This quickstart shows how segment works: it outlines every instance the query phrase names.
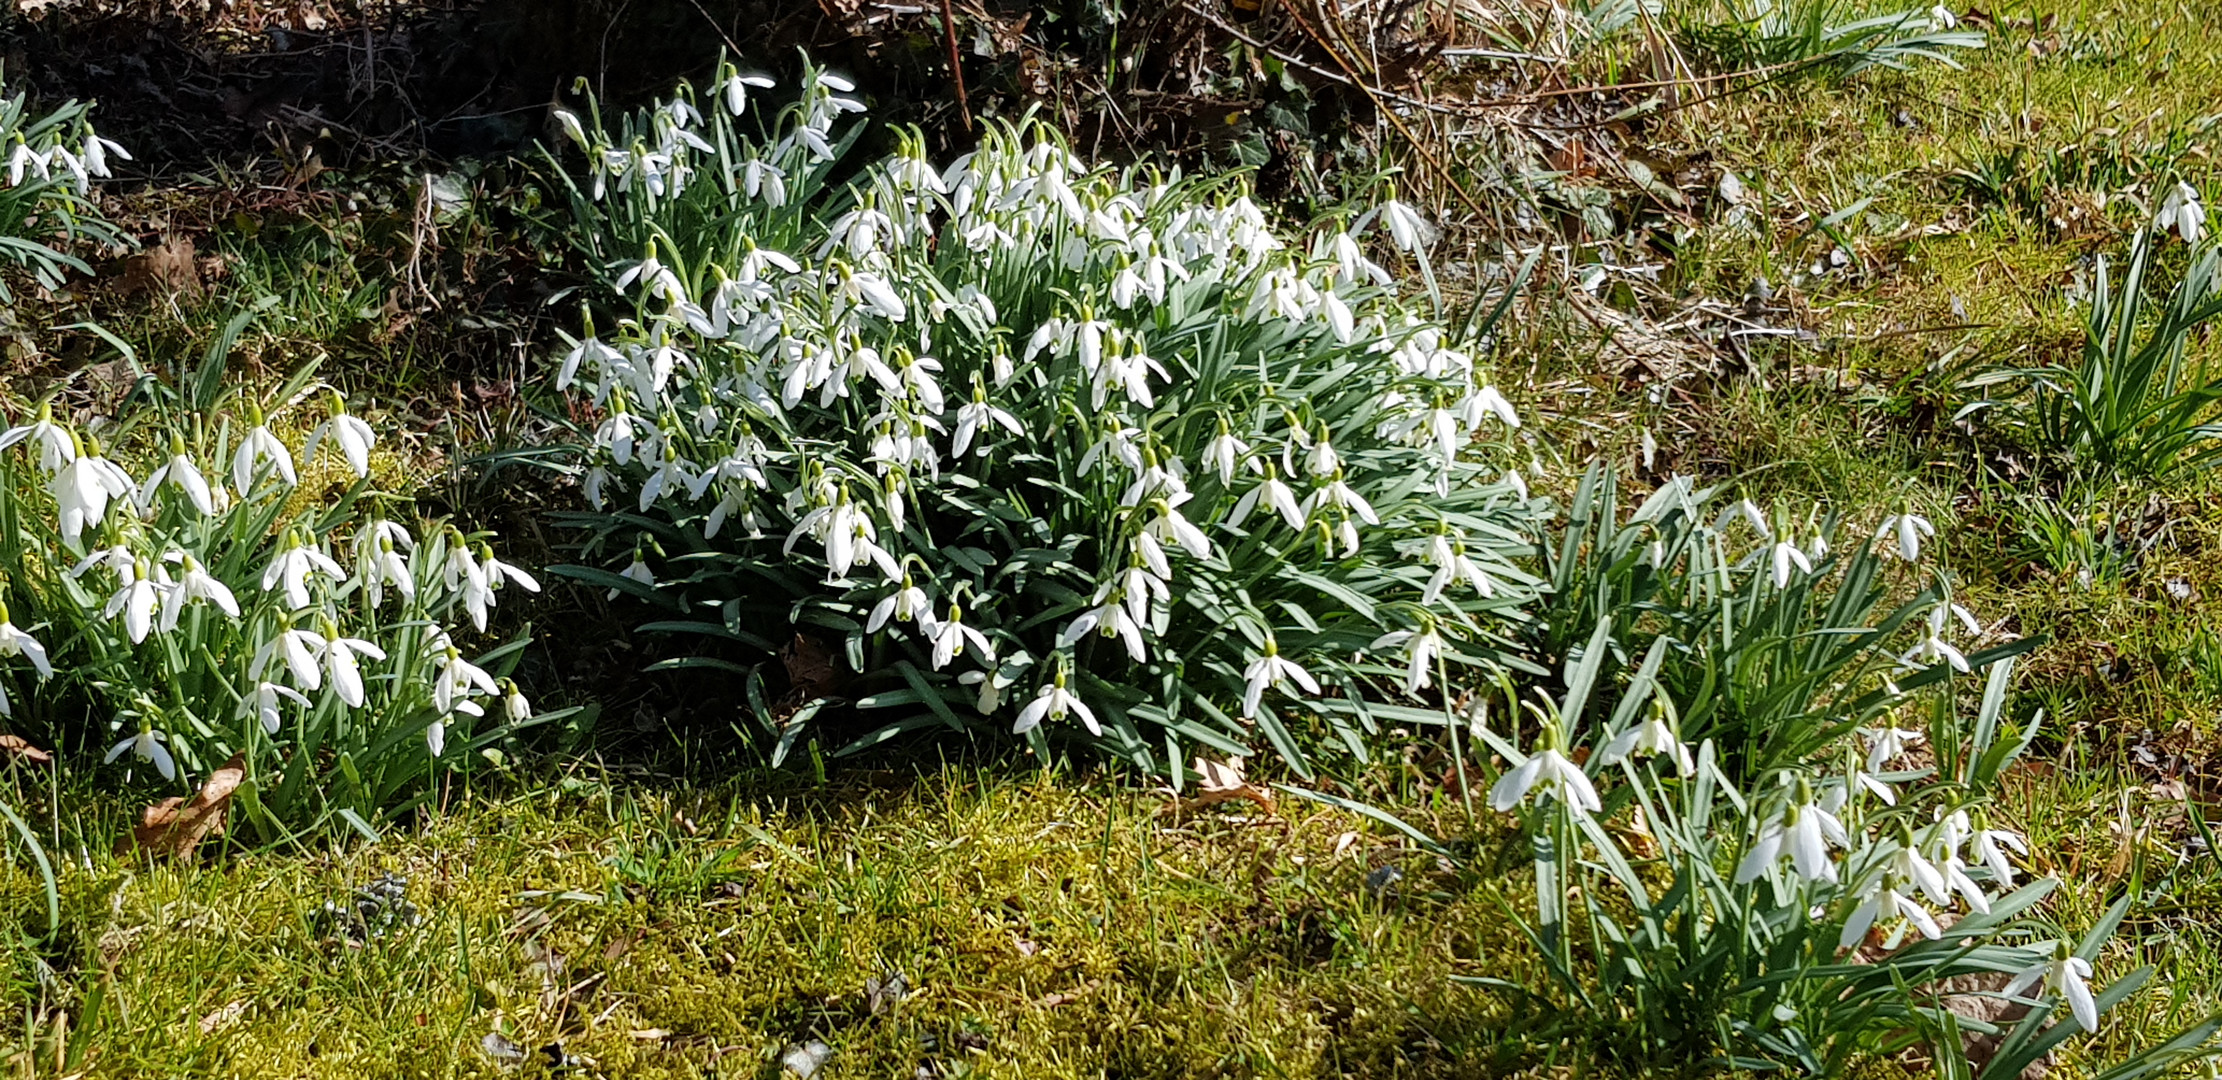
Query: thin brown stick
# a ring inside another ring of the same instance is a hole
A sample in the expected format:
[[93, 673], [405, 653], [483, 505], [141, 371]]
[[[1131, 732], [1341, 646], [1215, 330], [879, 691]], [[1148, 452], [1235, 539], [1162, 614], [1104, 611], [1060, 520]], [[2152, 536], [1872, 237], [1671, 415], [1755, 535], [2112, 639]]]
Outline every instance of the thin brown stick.
[[941, 11], [945, 42], [962, 121], [967, 134], [973, 131], [973, 126], [963, 74], [952, 0], [941, 0]]

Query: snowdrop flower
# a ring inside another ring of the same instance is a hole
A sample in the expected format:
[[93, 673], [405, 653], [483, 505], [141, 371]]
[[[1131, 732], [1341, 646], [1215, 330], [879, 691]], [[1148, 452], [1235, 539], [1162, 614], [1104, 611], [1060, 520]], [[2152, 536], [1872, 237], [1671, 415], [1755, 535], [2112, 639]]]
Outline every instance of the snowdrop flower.
[[507, 582], [512, 582], [535, 594], [541, 590], [540, 583], [526, 571], [498, 560], [489, 545], [481, 544], [476, 562], [465, 552], [459, 562], [453, 554], [450, 558], [450, 588], [461, 585], [464, 606], [475, 628], [483, 632], [486, 628], [488, 612], [496, 603], [495, 593]]
[[204, 602], [213, 605], [233, 620], [239, 618], [240, 611], [233, 593], [223, 582], [209, 574], [191, 553], [172, 552], [166, 559], [175, 556], [182, 564], [180, 577], [163, 596], [161, 620], [161, 630], [165, 633], [174, 632], [183, 608], [191, 603]]
[[311, 606], [307, 583], [312, 572], [321, 573], [333, 582], [345, 581], [347, 574], [340, 565], [322, 552], [303, 543], [298, 533], [289, 530], [285, 546], [266, 567], [261, 578], [261, 585], [265, 592], [282, 590], [290, 611], [298, 611]]
[[139, 760], [152, 762], [165, 781], [175, 781], [177, 773], [173, 757], [163, 744], [167, 737], [163, 732], [153, 730], [150, 726], [143, 726], [136, 734], [114, 745], [103, 758], [104, 763], [113, 763], [128, 750]]
[[2206, 219], [2198, 191], [2185, 182], [2178, 181], [2170, 191], [2163, 203], [2155, 225], [2162, 230], [2173, 230], [2188, 244], [2197, 244], [2204, 234]]
[[1914, 884], [1935, 903], [1943, 906], [1951, 901], [1949, 888], [1945, 875], [1928, 859], [1919, 850], [1910, 831], [1903, 831], [1886, 863], [1886, 873], [1897, 882]]
[[323, 673], [318, 661], [324, 649], [325, 637], [312, 631], [289, 628], [263, 645], [249, 666], [250, 677], [259, 679], [273, 657], [283, 663], [296, 686], [311, 692], [320, 689], [323, 683]]
[[891, 620], [918, 621], [922, 629], [931, 636], [933, 619], [929, 609], [930, 602], [925, 592], [915, 586], [910, 575], [906, 571], [900, 589], [879, 601], [870, 613], [866, 628], [866, 633], [876, 633]]
[[360, 707], [365, 703], [366, 693], [360, 670], [358, 656], [366, 656], [380, 660], [386, 659], [386, 653], [378, 646], [362, 639], [340, 637], [336, 627], [327, 622], [322, 653], [324, 672], [340, 699], [350, 707]]
[[[961, 458], [972, 445], [976, 436], [999, 425], [1015, 435], [1024, 435], [1024, 430], [1018, 420], [1006, 411], [989, 404], [976, 375], [973, 401], [957, 410], [957, 426], [953, 437], [952, 458]], [[979, 441], [978, 454], [984, 456], [989, 451], [988, 441], [982, 437]]]
[[1933, 916], [1915, 900], [1900, 893], [1896, 884], [1886, 877], [1878, 880], [1864, 902], [1857, 907], [1847, 921], [1839, 940], [1839, 949], [1850, 949], [1862, 942], [1879, 917], [1905, 918], [1925, 937], [1933, 941], [1942, 936], [1942, 929]]
[[413, 572], [401, 549], [413, 545], [406, 531], [391, 522], [379, 520], [356, 539], [357, 555], [357, 579], [363, 587], [370, 607], [374, 609], [382, 606], [385, 586], [392, 585], [405, 602], [414, 598], [416, 589]]
[[1735, 877], [1736, 884], [1745, 884], [1757, 879], [1781, 858], [1788, 855], [1794, 872], [1807, 881], [1836, 882], [1838, 872], [1828, 853], [1830, 847], [1847, 848], [1851, 839], [1835, 815], [1814, 798], [1810, 786], [1802, 779], [1795, 782], [1793, 797], [1777, 817], [1761, 830], [1759, 837], [1739, 864]]
[[1260, 504], [1278, 512], [1291, 529], [1303, 529], [1307, 516], [1306, 511], [1296, 498], [1292, 490], [1280, 480], [1274, 466], [1269, 461], [1264, 463], [1264, 478], [1233, 505], [1224, 524], [1237, 529]]
[[1076, 715], [1092, 735], [1100, 736], [1102, 732], [1095, 715], [1079, 698], [1067, 690], [1065, 672], [1059, 671], [1053, 683], [1040, 687], [1036, 697], [1019, 714], [1012, 730], [1012, 734], [1023, 734], [1046, 720], [1059, 723], [1069, 715]]
[[592, 144], [579, 117], [569, 110], [558, 108], [552, 110], [552, 115], [563, 131], [565, 135], [583, 150], [589, 150]]
[[729, 114], [735, 117], [741, 116], [745, 110], [747, 91], [751, 89], [769, 89], [775, 85], [774, 80], [762, 75], [742, 73], [728, 65], [726, 77], [718, 87], [718, 91]]
[[1959, 20], [1949, 8], [1942, 4], [1938, 4], [1933, 6], [1929, 13], [1929, 20], [1933, 29], [1944, 30], [1950, 30], [1957, 26]]
[[1232, 434], [1225, 417], [1221, 416], [1218, 422], [1218, 434], [1206, 447], [1203, 453], [1203, 465], [1217, 475], [1222, 485], [1230, 484], [1239, 464], [1249, 459], [1251, 449], [1249, 444]]
[[1339, 471], [1329, 483], [1315, 490], [1306, 503], [1307, 510], [1311, 513], [1330, 506], [1354, 516], [1370, 525], [1379, 525], [1379, 518], [1371, 505], [1360, 495], [1346, 484]]
[[534, 714], [529, 700], [514, 682], [503, 678], [500, 682], [503, 692], [503, 705], [505, 718], [513, 724], [529, 720]]
[[1688, 776], [1695, 772], [1694, 759], [1689, 749], [1679, 738], [1679, 732], [1670, 719], [1670, 707], [1662, 705], [1660, 700], [1655, 698], [1645, 720], [1611, 740], [1603, 748], [1600, 761], [1601, 765], [1612, 765], [1635, 755], [1650, 756], [1666, 756], [1675, 762], [1679, 775]]
[[1894, 544], [1882, 548], [1883, 553], [1911, 562], [1917, 562], [1920, 557], [1923, 538], [1935, 536], [1935, 527], [1925, 518], [1908, 510], [1884, 520], [1876, 535], [1876, 541], [1895, 540]]
[[1494, 584], [1485, 572], [1467, 556], [1463, 542], [1446, 533], [1437, 533], [1430, 536], [1423, 549], [1424, 561], [1436, 569], [1422, 593], [1421, 603], [1431, 605], [1436, 603], [1447, 586], [1455, 581], [1463, 581], [1469, 584], [1480, 597], [1487, 599], [1495, 596]]
[[1435, 241], [1437, 231], [1416, 209], [1399, 201], [1390, 200], [1382, 203], [1377, 211], [1395, 246], [1408, 253], [1420, 254]]
[[236, 715], [242, 718], [252, 715], [257, 717], [266, 734], [274, 734], [281, 729], [280, 698], [290, 700], [304, 708], [310, 707], [311, 703], [305, 696], [291, 688], [266, 682], [259, 682], [243, 697]]
[[[636, 547], [631, 561], [618, 575], [623, 578], [653, 588], [657, 583], [651, 567], [646, 563], [643, 552]], [[615, 600], [621, 590], [614, 587], [606, 591], [605, 600]]]
[[61, 536], [68, 545], [78, 547], [85, 528], [101, 523], [112, 501], [131, 497], [135, 487], [130, 478], [121, 468], [100, 455], [97, 444], [91, 444], [81, 454], [63, 465], [50, 483], [50, 491], [56, 500], [59, 512], [58, 524]]
[[166, 482], [182, 491], [190, 503], [203, 515], [214, 514], [214, 506], [208, 483], [187, 455], [181, 438], [173, 433], [171, 440], [171, 455], [167, 462], [149, 475], [139, 489], [135, 501], [142, 511], [151, 506], [154, 494]]
[[993, 664], [996, 656], [992, 647], [980, 632], [962, 623], [962, 611], [958, 605], [952, 603], [948, 619], [937, 624], [929, 631], [933, 642], [932, 665], [937, 671], [962, 653], [967, 642], [979, 650], [983, 664]]
[[132, 155], [122, 146], [114, 141], [98, 135], [88, 129], [80, 154], [83, 166], [91, 175], [106, 178], [113, 175], [108, 160], [110, 155], [125, 161], [133, 160]]
[[2007, 849], [2026, 857], [2029, 849], [2020, 834], [2009, 830], [1983, 829], [1975, 832], [1972, 841], [1972, 851], [1980, 862], [1991, 871], [1993, 879], [2003, 888], [2011, 888], [2016, 878], [2016, 868], [2006, 854]]
[[1746, 523], [1755, 533], [1763, 537], [1773, 537], [1773, 531], [1767, 523], [1765, 516], [1755, 503], [1748, 499], [1742, 499], [1722, 511], [1715, 521], [1713, 527], [1716, 532], [1723, 531], [1730, 522], [1740, 521]]
[[2033, 986], [2042, 985], [2049, 994], [2065, 1000], [2076, 1023], [2089, 1033], [2098, 1031], [2098, 1008], [2089, 985], [2093, 970], [2088, 961], [2072, 954], [2067, 941], [2053, 942], [2053, 956], [2021, 972], [2000, 991], [2008, 997], [2016, 996]]
[[1379, 650], [1402, 647], [1407, 663], [1406, 693], [1415, 695], [1432, 685], [1433, 664], [1443, 650], [1444, 642], [1431, 619], [1421, 631], [1396, 631], [1380, 636], [1368, 648]]
[[358, 478], [367, 477], [369, 472], [369, 455], [376, 442], [376, 436], [367, 423], [347, 413], [343, 402], [335, 392], [333, 396], [333, 414], [327, 421], [312, 430], [303, 452], [303, 458], [312, 458], [324, 439], [329, 437], [339, 446], [345, 459]]
[[1144, 662], [1147, 655], [1140, 624], [1127, 602], [1124, 589], [1107, 583], [1099, 589], [1094, 599], [1096, 606], [1076, 617], [1060, 634], [1057, 640], [1060, 648], [1070, 648], [1093, 630], [1107, 638], [1116, 637], [1122, 639], [1129, 655], [1136, 663]]
[[1813, 567], [1807, 553], [1798, 546], [1787, 532], [1776, 537], [1769, 550], [1774, 585], [1778, 589], [1786, 588], [1792, 579], [1791, 569], [1794, 565], [1798, 571], [1806, 575], [1813, 574]]
[[1275, 687], [1286, 689], [1284, 683], [1293, 682], [1307, 693], [1315, 695], [1321, 691], [1315, 678], [1302, 667], [1278, 654], [1277, 641], [1269, 635], [1266, 640], [1263, 654], [1252, 660], [1244, 670], [1245, 688], [1241, 717], [1245, 719], [1254, 718], [1266, 690]]
[[4, 602], [0, 602], [0, 656], [9, 657], [21, 656], [27, 658], [42, 679], [51, 677], [53, 673], [46, 650], [40, 642], [13, 624]]
[[1602, 805], [1594, 786], [1582, 769], [1556, 746], [1559, 739], [1555, 724], [1545, 728], [1542, 747], [1496, 781], [1489, 794], [1489, 804], [1494, 811], [1507, 812], [1521, 804], [1531, 793], [1541, 789], [1536, 801], [1555, 800], [1578, 817], [1600, 812]]
[[102, 618], [113, 618], [122, 613], [130, 641], [135, 644], [143, 642], [153, 627], [154, 618], [163, 590], [149, 574], [145, 560], [136, 560], [131, 573], [106, 603]]
[[33, 423], [12, 428], [0, 433], [0, 451], [26, 440], [39, 448], [39, 467], [50, 476], [60, 472], [64, 466], [78, 457], [78, 447], [69, 430], [53, 422], [50, 404], [42, 404]]
[[36, 173], [41, 180], [50, 179], [49, 160], [45, 154], [31, 149], [23, 140], [19, 132], [8, 162], [9, 187], [20, 186], [27, 170]]
[[1175, 492], [1165, 497], [1152, 500], [1151, 505], [1156, 514], [1144, 528], [1141, 538], [1145, 541], [1156, 543], [1170, 542], [1177, 545], [1193, 558], [1204, 559], [1210, 557], [1210, 544], [1203, 532], [1179, 513], [1178, 507], [1193, 497], [1185, 492]]
[[1963, 607], [1955, 603], [1947, 604], [1941, 603], [1930, 611], [1927, 622], [1927, 633], [1922, 642], [1900, 657], [1900, 662], [1908, 666], [1920, 666], [1912, 663], [1917, 657], [1923, 665], [1932, 664], [1942, 659], [1958, 672], [1967, 674], [1972, 668], [1962, 652], [1945, 640], [1943, 636], [1948, 619], [1956, 615], [1971, 634], [1981, 634], [1981, 624]]
[[436, 709], [444, 716], [461, 713], [473, 716], [483, 716], [483, 708], [469, 699], [476, 692], [492, 695], [500, 694], [500, 689], [489, 673], [464, 659], [456, 648], [451, 644], [444, 647], [444, 658], [436, 672], [433, 682], [433, 701]]
[[1862, 730], [1860, 734], [1869, 747], [1865, 766], [1868, 772], [1881, 772], [1885, 765], [1925, 739], [1925, 733], [1917, 729], [1904, 729], [1886, 725], [1882, 728]]
[[234, 488], [241, 498], [247, 498], [261, 462], [268, 461], [288, 486], [298, 484], [295, 467], [288, 449], [265, 425], [259, 408], [251, 408], [253, 425], [243, 438], [232, 462], [232, 479]]
[[441, 757], [444, 752], [447, 714], [439, 714], [439, 717], [428, 725], [425, 732], [426, 743], [430, 756], [435, 759]]
[[1469, 397], [1465, 410], [1467, 426], [1478, 429], [1480, 419], [1494, 418], [1509, 428], [1516, 429], [1522, 425], [1516, 411], [1509, 401], [1492, 385], [1484, 385]]

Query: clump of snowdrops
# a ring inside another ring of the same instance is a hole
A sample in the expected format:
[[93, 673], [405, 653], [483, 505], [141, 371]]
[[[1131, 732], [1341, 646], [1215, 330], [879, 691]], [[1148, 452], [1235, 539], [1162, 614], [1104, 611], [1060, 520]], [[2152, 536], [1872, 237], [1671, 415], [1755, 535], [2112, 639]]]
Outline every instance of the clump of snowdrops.
[[[1572, 1024], [1604, 1026], [1603, 1052], [1637, 1068], [1778, 1070], [1840, 1076], [1854, 1059], [1928, 1042], [1951, 1076], [2014, 1077], [2072, 1035], [2099, 1030], [2102, 1014], [2150, 977], [2149, 967], [2100, 984], [2093, 966], [2134, 896], [2123, 896], [2094, 929], [2074, 939], [2038, 919], [2038, 903], [2060, 883], [2030, 870], [2047, 863], [1992, 798], [1999, 776], [2034, 739], [2042, 714], [2016, 727], [2004, 713], [2014, 657], [2036, 643], [2016, 640], [1978, 649], [1985, 628], [1951, 597], [1945, 575], [1924, 564], [1936, 529], [1910, 508], [1856, 533], [1837, 521], [1768, 513], [1674, 479], [1622, 519], [1612, 476], [1592, 470], [1572, 502], [1541, 618], [1584, 636], [1564, 650], [1559, 693], [1519, 687], [1509, 676], [1469, 705], [1467, 734], [1503, 759], [1501, 776], [1466, 796], [1516, 820], [1534, 870], [1534, 907], [1514, 912], [1539, 953], [1548, 983], [1521, 989], [1560, 1004]], [[2203, 1053], [2222, 1021], [2208, 1021], [2109, 1075], [2140, 1075]], [[1973, 710], [1957, 684], [1988, 672]], [[1968, 1007], [1977, 998], [2004, 999], [2005, 1013]], [[1966, 1058], [1963, 1036], [1996, 1036]]]
[[402, 515], [406, 505], [370, 487], [377, 431], [304, 373], [267, 400], [244, 394], [219, 402], [217, 380], [193, 379], [195, 401], [141, 397], [96, 432], [38, 404], [0, 438], [0, 714], [59, 738], [105, 747], [107, 762], [172, 788], [238, 755], [248, 771], [236, 798], [266, 835], [280, 835], [337, 817], [361, 829], [407, 810], [439, 776], [469, 768], [484, 750], [522, 725], [544, 720], [504, 674], [526, 642], [521, 637], [489, 651], [477, 643], [492, 609], [509, 590], [538, 591], [533, 576], [499, 558], [485, 538]]
[[682, 636], [697, 652], [669, 662], [737, 671], [782, 751], [802, 727], [762, 707], [761, 665], [800, 629], [846, 663], [842, 695], [882, 724], [852, 747], [939, 725], [1089, 741], [1145, 770], [1175, 772], [1196, 747], [1246, 754], [1260, 737], [1301, 774], [1322, 745], [1362, 758], [1375, 727], [1367, 701], [1428, 688], [1499, 653], [1497, 626], [1533, 585], [1516, 566], [1530, 500], [1490, 451], [1519, 418], [1451, 333], [1404, 305], [1376, 252], [1424, 260], [1427, 225], [1399, 203], [1291, 237], [1275, 230], [1236, 179], [1089, 166], [1040, 122], [990, 125], [977, 150], [945, 164], [927, 160], [913, 135], [879, 162], [844, 161], [863, 126], [848, 82], [816, 69], [775, 116], [760, 106], [771, 80], [727, 69], [716, 86], [605, 122], [596, 109], [558, 115], [586, 162], [573, 178], [574, 239], [603, 282], [552, 382], [590, 401], [596, 417], [581, 469], [602, 567], [566, 571], [663, 609], [643, 628]]
[[[32, 273], [41, 286], [59, 289], [66, 273], [92, 274], [87, 264], [45, 242], [56, 237], [107, 244], [122, 238], [88, 199], [93, 179], [111, 177], [113, 163], [131, 159], [127, 149], [97, 133], [89, 120], [90, 105], [72, 101], [42, 114], [31, 113], [24, 94], [0, 99], [0, 239], [0, 258]], [[5, 282], [0, 282], [0, 303], [14, 299]]]

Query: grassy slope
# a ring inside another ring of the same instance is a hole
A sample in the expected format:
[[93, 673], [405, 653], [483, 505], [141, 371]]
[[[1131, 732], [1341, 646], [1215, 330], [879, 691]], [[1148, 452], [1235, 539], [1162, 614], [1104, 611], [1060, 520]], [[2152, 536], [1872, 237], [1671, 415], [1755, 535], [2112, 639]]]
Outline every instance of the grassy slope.
[[[0, 954], [25, 1007], [0, 1024], [0, 1053], [25, 1075], [55, 1074], [57, 1014], [102, 994], [84, 1064], [97, 1076], [506, 1074], [479, 1044], [494, 1029], [531, 1051], [554, 1041], [608, 1075], [762, 1075], [788, 1044], [820, 1036], [835, 1049], [828, 1075], [1123, 1075], [1489, 1075], [1555, 1060], [1503, 997], [1448, 984], [1451, 973], [1519, 977], [1520, 955], [1483, 880], [1446, 874], [1348, 817], [1286, 806], [1275, 824], [1215, 811], [1177, 822], [1133, 789], [943, 769], [915, 778], [849, 778], [821, 791], [762, 776], [706, 791], [669, 777], [569, 780], [538, 796], [462, 802], [420, 833], [298, 857], [236, 856], [201, 867], [142, 869], [102, 856], [119, 815], [87, 810], [85, 864], [65, 873], [63, 937], [45, 948], [21, 940], [44, 925], [43, 902], [24, 866], [0, 876]], [[2061, 290], [2088, 254], [2116, 250], [2142, 210], [2096, 198], [2177, 167], [2206, 180], [2197, 131], [2222, 65], [2204, 7], [2039, 3], [1958, 72], [1933, 67], [1833, 84], [1802, 81], [1720, 101], [1694, 123], [1654, 134], [1674, 154], [1704, 150], [1774, 200], [1755, 234], [1708, 217], [1671, 267], [1675, 293], [1735, 299], [1761, 273], [1781, 289], [1782, 318], [1821, 331], [1827, 353], [1776, 352], [1760, 369], [1698, 384], [1670, 416], [1614, 385], [1564, 404], [1564, 426], [1633, 456], [1632, 436], [1599, 418], [1621, 409], [1688, 426], [1675, 466], [1739, 477], [1763, 499], [1811, 499], [1867, 520], [1908, 499], [1950, 525], [1945, 550], [1984, 617], [2058, 640], [2030, 666], [2019, 711], [2045, 707], [2061, 739], [2007, 800], [2055, 871], [2076, 884], [2051, 913], [2068, 927], [2085, 924], [2144, 856], [2148, 881], [2174, 869], [2159, 904], [2124, 933], [2101, 978], [2153, 961], [2167, 978], [2114, 1016], [2100, 1050], [2122, 1048], [2222, 1004], [2214, 859], [2175, 863], [2189, 836], [2170, 777], [2123, 751], [2147, 729], [2201, 762], [2222, 696], [2222, 647], [2201, 604], [2168, 599], [2170, 577], [2222, 598], [2208, 539], [2222, 522], [2206, 482], [2045, 484], [2013, 476], [1983, 481], [1964, 437], [1919, 419], [1923, 407], [1955, 405], [1950, 380], [1924, 372], [1953, 351], [2000, 364], [2053, 357], [2076, 341]], [[426, 921], [358, 950], [329, 940], [316, 912], [383, 870], [406, 875]], [[1851, 225], [1866, 272], [1853, 279], [1793, 284], [1795, 269], [1826, 250], [1801, 223], [1873, 196], [1869, 215]], [[2157, 498], [2160, 541], [2116, 573], [2090, 515], [2116, 518]], [[2068, 507], [2096, 540], [2029, 543], [2025, 498]], [[377, 288], [344, 306], [292, 312], [295, 337], [346, 336]], [[887, 1015], [869, 1016], [865, 980], [901, 970], [917, 993]], [[1973, 196], [1952, 171], [2006, 160], [2021, 147], [1995, 202]], [[284, 258], [238, 267], [238, 287], [314, 293], [285, 284]], [[1367, 874], [1393, 864], [1407, 876], [1384, 898], [1366, 888]], [[1857, 373], [1850, 391], [1795, 374], [1801, 366]], [[1968, 322], [1977, 330], [1896, 333]]]

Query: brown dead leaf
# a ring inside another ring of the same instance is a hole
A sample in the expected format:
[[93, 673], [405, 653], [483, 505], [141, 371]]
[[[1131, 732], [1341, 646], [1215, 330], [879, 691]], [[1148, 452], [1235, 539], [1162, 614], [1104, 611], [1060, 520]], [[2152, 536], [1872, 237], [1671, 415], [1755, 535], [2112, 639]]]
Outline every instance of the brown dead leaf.
[[202, 1017], [199, 1022], [199, 1030], [204, 1036], [229, 1027], [238, 1022], [251, 1005], [248, 999], [239, 999], [217, 1008]]
[[1244, 778], [1244, 760], [1238, 756], [1223, 762], [1216, 762], [1199, 757], [1194, 764], [1199, 780], [1195, 797], [1175, 801], [1171, 806], [1176, 812], [1185, 813], [1240, 799], [1252, 802], [1267, 814], [1275, 812], [1275, 802], [1270, 791], [1248, 783]]
[[1032, 1003], [1036, 1009], [1054, 1009], [1078, 1000], [1102, 985], [1101, 979], [1091, 979], [1074, 990], [1054, 993], [1038, 999]]
[[204, 291], [193, 241], [185, 237], [174, 237], [158, 245], [126, 258], [114, 279], [113, 290], [118, 298], [127, 298], [146, 291], [199, 299]]
[[12, 760], [17, 760], [36, 765], [51, 763], [53, 759], [51, 753], [40, 749], [18, 736], [10, 734], [0, 734], [0, 756]]
[[131, 838], [118, 844], [123, 851], [137, 849], [155, 857], [170, 857], [186, 860], [192, 859], [201, 840], [220, 832], [232, 796], [245, 777], [244, 754], [235, 754], [231, 760], [211, 774], [190, 802], [172, 796], [146, 808], [141, 825], [134, 827]]

